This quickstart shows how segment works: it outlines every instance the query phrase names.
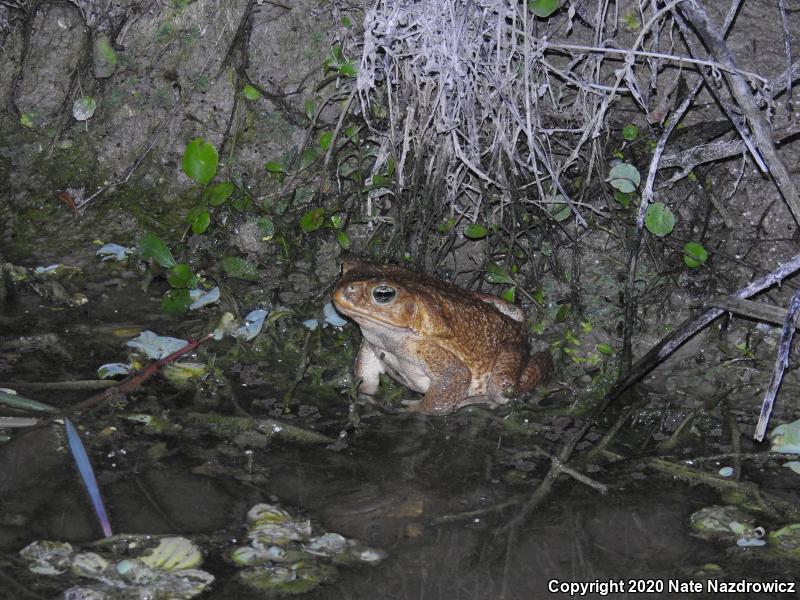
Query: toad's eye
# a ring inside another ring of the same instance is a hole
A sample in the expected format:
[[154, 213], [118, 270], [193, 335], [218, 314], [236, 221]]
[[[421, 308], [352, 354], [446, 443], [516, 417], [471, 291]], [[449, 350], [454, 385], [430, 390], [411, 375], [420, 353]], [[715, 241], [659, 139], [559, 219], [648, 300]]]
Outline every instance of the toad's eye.
[[372, 294], [376, 303], [382, 305], [390, 303], [395, 298], [397, 293], [395, 288], [385, 285], [379, 285], [373, 289]]

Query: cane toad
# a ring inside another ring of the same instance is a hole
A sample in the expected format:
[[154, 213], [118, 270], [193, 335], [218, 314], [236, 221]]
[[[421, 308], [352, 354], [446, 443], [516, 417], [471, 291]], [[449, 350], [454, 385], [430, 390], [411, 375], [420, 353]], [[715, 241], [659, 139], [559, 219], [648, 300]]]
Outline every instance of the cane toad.
[[472, 403], [488, 403], [493, 407], [506, 403], [513, 395], [531, 390], [548, 376], [553, 366], [548, 351], [529, 355], [523, 312], [520, 308], [492, 295], [470, 291], [400, 267], [379, 265], [363, 261], [347, 260], [342, 264], [342, 275], [333, 292], [333, 302], [338, 310], [358, 323], [363, 339], [355, 364], [355, 375], [360, 380], [359, 393], [370, 397], [378, 390], [380, 373], [385, 373], [414, 391], [425, 394], [424, 399], [409, 409], [428, 414], [447, 414]]

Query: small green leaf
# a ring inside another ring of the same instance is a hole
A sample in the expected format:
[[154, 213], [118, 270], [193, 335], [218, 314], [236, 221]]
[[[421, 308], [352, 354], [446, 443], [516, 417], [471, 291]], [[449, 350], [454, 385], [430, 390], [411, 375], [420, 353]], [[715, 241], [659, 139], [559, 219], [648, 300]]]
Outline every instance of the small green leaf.
[[211, 206], [219, 206], [225, 202], [232, 194], [235, 190], [235, 185], [231, 182], [227, 181], [218, 183], [209, 187], [204, 194], [205, 197]]
[[528, 0], [528, 9], [536, 16], [542, 18], [546, 18], [548, 17], [559, 8], [559, 0]]
[[505, 300], [510, 303], [515, 303], [515, 293], [516, 287], [511, 287], [504, 290], [501, 294], [501, 298]]
[[690, 268], [697, 268], [706, 262], [708, 258], [708, 253], [704, 247], [700, 244], [695, 242], [688, 242], [683, 248], [683, 262]]
[[272, 173], [284, 173], [285, 169], [283, 165], [279, 162], [274, 161], [269, 161], [265, 165], [266, 170]]
[[663, 237], [669, 234], [673, 231], [676, 222], [675, 217], [671, 210], [663, 202], [657, 202], [650, 205], [645, 212], [645, 226], [651, 233], [659, 237]]
[[301, 154], [300, 169], [304, 170], [313, 164], [318, 158], [318, 151], [314, 148], [308, 148]]
[[614, 188], [619, 190], [624, 193], [631, 193], [640, 185], [640, 175], [638, 170], [634, 166], [627, 163], [622, 163], [613, 167], [610, 172], [607, 180]]
[[356, 67], [350, 62], [346, 62], [339, 67], [339, 71], [342, 75], [355, 78], [358, 72]]
[[319, 140], [319, 144], [322, 149], [327, 149], [331, 144], [333, 139], [333, 135], [331, 131], [326, 131], [321, 134]]
[[199, 235], [205, 232], [208, 228], [210, 224], [210, 215], [208, 211], [202, 209], [197, 211], [193, 210], [187, 215], [187, 219], [191, 226], [193, 233]]
[[357, 125], [351, 125], [346, 127], [344, 131], [347, 138], [354, 142], [356, 141], [359, 128]]
[[92, 96], [83, 96], [74, 101], [72, 109], [73, 117], [79, 121], [85, 121], [92, 117], [96, 109], [96, 102]]
[[614, 199], [625, 208], [629, 207], [631, 202], [631, 196], [618, 190], [614, 190], [613, 195]]
[[187, 145], [183, 156], [182, 165], [184, 173], [192, 179], [201, 184], [205, 184], [212, 180], [216, 173], [218, 165], [218, 154], [215, 147], [200, 137], [193, 140]]
[[19, 119], [20, 124], [28, 128], [34, 128], [34, 120], [35, 118], [34, 113], [29, 112], [25, 112], [20, 115], [20, 121]]
[[607, 344], [596, 344], [595, 349], [600, 353], [609, 356], [611, 356], [615, 354], [614, 348]]
[[495, 284], [512, 284], [516, 283], [511, 278], [500, 266], [495, 263], [489, 263], [486, 267], [486, 278], [488, 282]]
[[166, 244], [158, 237], [151, 233], [145, 233], [137, 242], [137, 249], [141, 257], [145, 260], [153, 259], [160, 265], [165, 268], [171, 268], [177, 264]]
[[243, 87], [242, 92], [243, 96], [248, 100], [253, 101], [260, 99], [262, 95], [260, 91], [255, 87], [249, 84], [247, 84]]
[[304, 106], [304, 112], [306, 117], [310, 120], [314, 119], [315, 111], [315, 102], [310, 99], [305, 101]]
[[223, 269], [228, 276], [248, 281], [259, 281], [259, 276], [258, 271], [255, 265], [249, 261], [238, 257], [227, 256], [222, 259], [222, 265]]
[[113, 48], [107, 35], [101, 33], [95, 41], [93, 52], [94, 76], [99, 79], [109, 78], [115, 72], [117, 64], [117, 58], [115, 50]]
[[341, 23], [343, 27], [347, 28], [351, 27], [352, 23], [350, 18], [346, 15], [341, 16]]
[[340, 214], [335, 214], [330, 217], [331, 225], [336, 229], [342, 229], [344, 222], [344, 217]]
[[622, 133], [623, 139], [627, 141], [633, 141], [637, 139], [639, 134], [639, 128], [633, 124], [629, 124], [623, 128]]
[[187, 288], [170, 289], [162, 300], [161, 307], [164, 312], [179, 316], [188, 313], [188, 308], [192, 301], [189, 291]]
[[193, 273], [188, 265], [180, 262], [170, 269], [167, 275], [167, 280], [170, 286], [174, 288], [195, 288], [198, 284], [197, 276]]
[[554, 321], [558, 323], [564, 322], [569, 314], [571, 307], [569, 304], [564, 304], [559, 306]]
[[554, 219], [559, 222], [566, 220], [572, 213], [570, 206], [565, 202], [565, 198], [561, 194], [557, 194], [554, 199], [557, 202], [551, 206], [550, 211], [551, 214]]
[[544, 306], [545, 302], [545, 300], [544, 291], [540, 288], [536, 290], [535, 290], [532, 295], [533, 299], [541, 306]]
[[266, 217], [258, 218], [257, 225], [262, 236], [262, 241], [268, 241], [273, 238], [275, 233], [275, 229], [274, 224], [272, 220]]
[[372, 177], [372, 181], [371, 185], [372, 189], [376, 189], [386, 187], [389, 185], [390, 181], [388, 177], [380, 174], [377, 174]]
[[451, 217], [445, 221], [437, 225], [437, 231], [440, 233], [447, 233], [455, 227], [456, 223], [456, 219]]
[[484, 238], [488, 235], [488, 229], [484, 225], [477, 223], [470, 223], [464, 228], [463, 232], [466, 237], [472, 240], [478, 240]]
[[299, 225], [304, 233], [310, 233], [320, 228], [324, 222], [325, 216], [325, 210], [320, 207], [307, 211], [300, 220]]
[[351, 241], [347, 233], [341, 230], [336, 230], [336, 236], [337, 240], [342, 249], [347, 250], [351, 247]]

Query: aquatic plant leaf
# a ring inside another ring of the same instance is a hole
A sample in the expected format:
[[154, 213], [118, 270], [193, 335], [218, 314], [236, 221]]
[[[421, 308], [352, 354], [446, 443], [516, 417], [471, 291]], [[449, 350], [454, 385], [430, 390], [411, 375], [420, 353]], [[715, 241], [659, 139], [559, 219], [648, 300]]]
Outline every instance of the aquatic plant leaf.
[[198, 278], [192, 271], [189, 265], [184, 263], [180, 263], [171, 268], [167, 275], [167, 280], [170, 286], [174, 288], [195, 288], [198, 284]]
[[135, 338], [127, 342], [127, 346], [138, 349], [149, 358], [156, 360], [164, 358], [186, 346], [188, 342], [184, 340], [166, 336], [160, 336], [151, 331], [147, 330], [142, 332]]
[[131, 373], [131, 368], [127, 365], [123, 363], [107, 363], [97, 369], [97, 374], [100, 379], [106, 379], [122, 375], [126, 376]]
[[191, 297], [187, 288], [176, 288], [168, 291], [164, 296], [161, 303], [161, 309], [166, 313], [179, 316], [184, 314], [188, 311], [192, 301]]
[[197, 289], [192, 289], [188, 290], [193, 303], [189, 306], [189, 310], [195, 310], [216, 302], [220, 300], [220, 291], [219, 286], [216, 286], [208, 291]]
[[211, 144], [205, 141], [201, 136], [193, 140], [187, 145], [183, 155], [182, 166], [184, 173], [192, 179], [197, 182], [204, 185], [212, 180], [216, 174], [218, 165], [218, 154], [216, 148]]
[[326, 323], [336, 327], [341, 327], [347, 325], [349, 321], [340, 316], [331, 302], [327, 302], [323, 307], [323, 311]]
[[169, 249], [163, 241], [157, 236], [151, 233], [147, 233], [137, 240], [137, 250], [142, 258], [146, 260], [154, 259], [163, 268], [171, 268], [177, 264]]
[[18, 395], [14, 392], [6, 389], [0, 388], [0, 404], [16, 409], [36, 412], [59, 413], [59, 409], [44, 403], [29, 399]]
[[134, 250], [131, 248], [112, 243], [104, 244], [104, 245], [96, 251], [96, 255], [101, 257], [101, 261], [115, 260], [119, 262], [124, 261], [128, 255], [133, 254]]
[[102, 528], [105, 537], [112, 537], [112, 531], [92, 467], [83, 444], [77, 431], [71, 422], [68, 418], [64, 418], [65, 426], [70, 449], [90, 498], [94, 509]]
[[800, 454], [800, 419], [789, 423], [784, 423], [774, 428], [770, 436], [771, 442], [771, 451], [776, 452], [790, 454]]

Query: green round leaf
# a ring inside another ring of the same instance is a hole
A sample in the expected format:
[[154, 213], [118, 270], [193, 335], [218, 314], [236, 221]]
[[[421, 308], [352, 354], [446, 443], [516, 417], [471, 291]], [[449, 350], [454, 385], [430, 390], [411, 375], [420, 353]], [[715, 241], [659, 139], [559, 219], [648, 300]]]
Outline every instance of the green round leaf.
[[341, 230], [337, 230], [336, 233], [337, 240], [342, 249], [347, 250], [351, 247], [351, 241], [347, 233]]
[[613, 347], [607, 344], [598, 344], [594, 347], [599, 353], [610, 356], [614, 355], [615, 351], [614, 351]]
[[313, 164], [318, 158], [318, 153], [316, 148], [308, 148], [303, 152], [301, 156], [300, 167], [301, 170], [304, 170]]
[[92, 117], [96, 109], [96, 102], [92, 96], [82, 96], [73, 102], [73, 115], [76, 120], [81, 121], [85, 121]]
[[635, 124], [630, 124], [625, 126], [622, 131], [623, 139], [627, 141], [633, 141], [637, 139], [639, 134], [639, 129]]
[[272, 220], [266, 217], [258, 218], [257, 225], [262, 236], [262, 241], [267, 241], [273, 238], [275, 233], [275, 229], [274, 224]]
[[529, 0], [528, 5], [529, 10], [536, 16], [542, 18], [548, 17], [559, 8], [559, 0]]
[[244, 259], [237, 257], [227, 256], [222, 259], [222, 266], [225, 272], [228, 276], [249, 281], [259, 281], [258, 270], [254, 264]]
[[624, 207], [626, 208], [630, 206], [631, 199], [630, 195], [622, 192], [618, 190], [614, 190], [613, 195], [614, 199]]
[[683, 248], [683, 262], [690, 268], [697, 268], [706, 262], [708, 258], [708, 253], [704, 247], [700, 244], [695, 242], [688, 242]]
[[321, 148], [326, 149], [331, 145], [333, 139], [333, 135], [331, 131], [326, 131], [321, 134], [319, 140], [319, 144]]
[[225, 202], [232, 194], [235, 190], [235, 186], [232, 182], [226, 181], [211, 186], [206, 190], [205, 195], [209, 204], [212, 206], [219, 206]]
[[266, 170], [272, 173], [284, 173], [285, 169], [283, 165], [279, 162], [275, 161], [270, 161], [265, 164]]
[[651, 233], [659, 237], [663, 237], [669, 234], [673, 231], [676, 222], [675, 217], [671, 210], [663, 202], [657, 202], [650, 205], [645, 212], [645, 226]]
[[299, 225], [304, 233], [310, 233], [320, 228], [324, 222], [325, 216], [325, 210], [320, 207], [307, 211], [300, 220]]
[[471, 223], [466, 226], [463, 231], [464, 235], [468, 238], [474, 240], [478, 240], [484, 238], [488, 235], [488, 229], [484, 225], [477, 223]]
[[188, 313], [188, 308], [192, 301], [189, 291], [187, 288], [170, 289], [162, 300], [161, 307], [164, 312], [175, 315], [182, 315]]
[[177, 264], [166, 244], [158, 237], [151, 233], [145, 233], [137, 242], [137, 249], [141, 257], [145, 260], [153, 259], [160, 265], [165, 268], [171, 268]]
[[315, 104], [313, 100], [310, 99], [305, 101], [304, 106], [304, 111], [305, 115], [309, 120], [313, 119], [315, 112]]
[[[571, 209], [567, 203], [563, 202], [563, 203], [554, 204], [550, 210], [551, 214], [555, 220], [559, 222], [563, 221], [568, 218], [572, 213]], [[563, 200], [563, 197], [559, 195], [557, 199], [559, 198]]]
[[350, 18], [346, 15], [341, 16], [341, 23], [343, 27], [347, 28], [351, 27], [352, 23]]
[[613, 167], [610, 172], [607, 181], [616, 189], [624, 193], [631, 193], [640, 185], [640, 175], [638, 170], [634, 166], [627, 163], [622, 163]]
[[488, 282], [495, 284], [514, 284], [513, 280], [500, 266], [495, 263], [489, 263], [486, 267], [486, 278]]
[[218, 163], [218, 154], [215, 147], [198, 136], [187, 145], [183, 156], [182, 167], [185, 174], [200, 184], [205, 184], [212, 180], [216, 174]]
[[253, 101], [257, 100], [261, 98], [261, 93], [258, 89], [251, 85], [247, 83], [242, 90], [243, 96], [248, 100]]
[[198, 280], [187, 264], [180, 263], [175, 265], [167, 274], [167, 280], [170, 286], [174, 288], [195, 288], [198, 284]]
[[205, 232], [208, 228], [210, 224], [210, 215], [207, 210], [203, 210], [198, 213], [191, 222], [191, 226], [193, 233], [199, 235]]
[[505, 300], [510, 303], [514, 303], [515, 299], [515, 293], [516, 287], [512, 287], [508, 288], [501, 293], [501, 298]]
[[343, 75], [350, 77], [356, 77], [358, 72], [356, 67], [350, 62], [346, 62], [339, 67], [339, 72]]

